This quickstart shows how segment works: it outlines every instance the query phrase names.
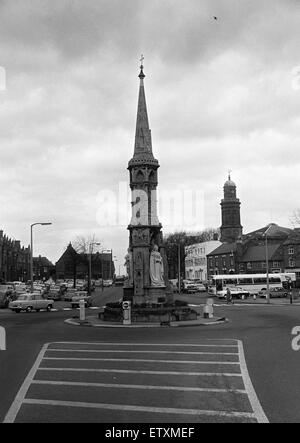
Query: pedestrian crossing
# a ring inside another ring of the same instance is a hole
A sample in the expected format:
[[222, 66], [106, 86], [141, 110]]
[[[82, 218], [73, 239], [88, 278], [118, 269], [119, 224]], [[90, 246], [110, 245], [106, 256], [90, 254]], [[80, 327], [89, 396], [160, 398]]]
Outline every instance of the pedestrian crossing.
[[241, 341], [228, 339], [220, 340], [202, 339], [197, 343], [182, 343], [92, 342], [60, 342], [45, 344], [6, 416], [4, 422], [95, 422], [116, 423], [143, 422], [147, 423], [160, 422], [196, 423], [207, 422], [268, 422], [256, 395], [248, 373]]

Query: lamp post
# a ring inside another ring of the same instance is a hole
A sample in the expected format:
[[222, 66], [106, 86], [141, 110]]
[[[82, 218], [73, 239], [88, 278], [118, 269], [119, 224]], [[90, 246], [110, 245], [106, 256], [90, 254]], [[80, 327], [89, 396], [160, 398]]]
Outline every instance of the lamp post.
[[266, 293], [267, 303], [270, 303], [270, 297], [269, 272], [269, 266], [268, 247], [268, 243], [267, 238], [268, 231], [271, 227], [272, 226], [271, 224], [265, 232], [265, 247], [266, 265], [266, 269], [267, 285], [267, 289]]
[[98, 246], [102, 244], [98, 242], [91, 242], [89, 246], [89, 264], [88, 281], [88, 291], [89, 297], [91, 294], [91, 287], [92, 269], [92, 256], [93, 246], [96, 245]]
[[181, 253], [180, 246], [181, 244], [179, 240], [178, 247], [178, 294], [181, 294]]
[[106, 249], [103, 249], [100, 251], [101, 257], [100, 256], [101, 262], [101, 282], [102, 280], [101, 289], [103, 293], [104, 287], [103, 271], [103, 254], [105, 250], [106, 252]]
[[37, 225], [45, 226], [49, 225], [53, 225], [52, 224], [51, 222], [48, 222], [44, 223], [34, 223], [30, 225], [31, 244], [30, 253], [30, 272], [31, 290], [31, 294], [33, 291], [33, 227]]
[[112, 271], [112, 265], [113, 259], [117, 258], [114, 256], [113, 255], [113, 251], [111, 248], [110, 253], [111, 257], [110, 258], [110, 273], [109, 271], [110, 280], [113, 280]]

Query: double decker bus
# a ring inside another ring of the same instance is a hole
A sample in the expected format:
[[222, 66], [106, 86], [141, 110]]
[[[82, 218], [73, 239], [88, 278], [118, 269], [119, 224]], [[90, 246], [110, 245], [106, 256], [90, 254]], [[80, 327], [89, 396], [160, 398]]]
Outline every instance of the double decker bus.
[[[218, 291], [221, 291], [227, 287], [239, 287], [248, 292], [252, 295], [256, 294], [257, 295], [259, 291], [267, 290], [267, 274], [226, 274], [224, 275], [216, 275], [212, 276], [212, 283], [209, 287], [208, 294], [213, 295], [217, 295]], [[269, 288], [285, 288], [288, 282], [293, 282], [297, 279], [295, 273], [271, 273], [268, 275], [269, 279]]]

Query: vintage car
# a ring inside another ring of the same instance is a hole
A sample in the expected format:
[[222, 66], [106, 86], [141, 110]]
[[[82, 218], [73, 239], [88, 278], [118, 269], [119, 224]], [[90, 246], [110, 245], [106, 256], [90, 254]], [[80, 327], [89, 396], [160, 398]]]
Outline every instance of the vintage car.
[[68, 288], [68, 289], [63, 295], [63, 300], [67, 302], [73, 301], [72, 300], [72, 298], [78, 293], [78, 289], [72, 288]]
[[[231, 293], [231, 297], [234, 298], [242, 299], [244, 298], [248, 298], [250, 295], [249, 291], [243, 290], [243, 288], [239, 287], [229, 287]], [[217, 297], [220, 298], [226, 298], [227, 292], [227, 288], [224, 289], [219, 291], [217, 291]]]
[[[274, 288], [270, 288], [269, 292], [270, 296], [270, 298], [286, 298], [288, 295], [288, 291], [285, 289], [280, 287], [276, 287]], [[263, 289], [264, 290], [259, 291], [258, 295], [262, 298], [267, 298], [267, 290]]]
[[89, 296], [87, 291], [77, 291], [75, 295], [72, 297], [71, 304], [72, 308], [76, 308], [79, 307], [79, 302], [82, 300], [84, 300], [86, 308], [91, 306], [91, 296]]
[[62, 292], [61, 294], [60, 288], [54, 287], [52, 288], [50, 288], [46, 296], [46, 297], [48, 300], [51, 299], [56, 301], [61, 300]]
[[49, 300], [43, 299], [39, 292], [34, 292], [32, 293], [25, 293], [19, 296], [16, 300], [9, 303], [9, 308], [13, 311], [18, 313], [22, 311], [31, 312], [32, 310], [39, 311], [42, 309], [49, 311], [53, 308], [54, 300]]

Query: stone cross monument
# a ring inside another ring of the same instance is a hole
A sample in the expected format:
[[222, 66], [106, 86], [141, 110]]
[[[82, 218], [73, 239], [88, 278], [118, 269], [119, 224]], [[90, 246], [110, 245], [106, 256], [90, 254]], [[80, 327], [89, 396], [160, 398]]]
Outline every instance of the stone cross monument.
[[[124, 287], [124, 299], [129, 300], [136, 304], [161, 302], [166, 299], [168, 283], [168, 270], [165, 252], [163, 245], [162, 228], [157, 215], [157, 196], [156, 191], [158, 183], [158, 172], [159, 165], [158, 160], [154, 158], [152, 148], [151, 131], [149, 127], [144, 85], [144, 67], [141, 63], [139, 76], [140, 82], [135, 137], [134, 154], [128, 164], [130, 179], [132, 215], [128, 228], [129, 232], [129, 246], [126, 258], [128, 277]], [[140, 62], [143, 63], [143, 55]]]

